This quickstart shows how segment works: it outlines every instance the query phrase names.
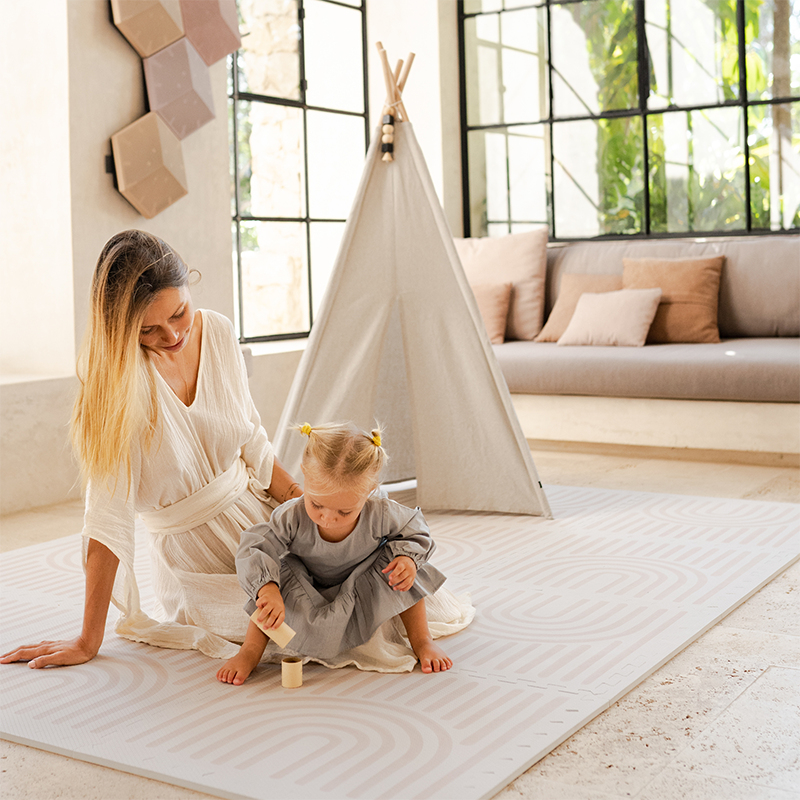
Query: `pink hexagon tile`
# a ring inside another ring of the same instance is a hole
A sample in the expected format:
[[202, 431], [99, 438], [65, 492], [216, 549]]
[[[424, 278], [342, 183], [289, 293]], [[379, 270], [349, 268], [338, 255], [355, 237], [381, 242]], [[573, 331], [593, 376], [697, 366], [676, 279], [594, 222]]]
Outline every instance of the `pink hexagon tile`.
[[159, 115], [179, 139], [184, 138], [215, 117], [211, 81], [208, 68], [187, 38], [183, 38], [144, 60], [144, 71], [150, 109]]
[[152, 218], [188, 193], [181, 141], [175, 135], [157, 113], [150, 112], [114, 134], [111, 139], [119, 192], [146, 218]]
[[116, 26], [141, 57], [145, 58], [173, 43], [184, 35], [184, 31], [180, 0], [111, 0], [113, 18]]
[[180, 0], [180, 4], [184, 23], [185, 34], [208, 66], [241, 47], [236, 0]]

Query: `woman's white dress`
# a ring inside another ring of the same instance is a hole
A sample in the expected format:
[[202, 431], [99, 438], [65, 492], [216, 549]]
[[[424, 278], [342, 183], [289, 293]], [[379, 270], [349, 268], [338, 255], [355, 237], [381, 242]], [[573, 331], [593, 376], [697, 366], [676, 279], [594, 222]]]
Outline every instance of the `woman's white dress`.
[[[236, 654], [249, 620], [243, 609], [244, 595], [236, 578], [235, 557], [242, 531], [269, 518], [275, 503], [264, 490], [271, 482], [274, 454], [251, 398], [243, 358], [230, 321], [216, 312], [204, 310], [200, 362], [195, 399], [191, 406], [184, 405], [155, 370], [159, 405], [159, 425], [149, 449], [144, 452], [138, 442], [132, 443], [130, 489], [125, 472], [107, 485], [88, 485], [83, 533], [85, 546], [90, 537], [106, 545], [121, 560], [111, 600], [121, 613], [115, 631], [128, 639], [168, 648], [197, 649], [211, 657], [226, 658]], [[365, 644], [324, 663], [334, 667], [352, 663], [362, 668], [381, 671], [403, 671], [413, 669], [415, 659], [399, 629], [389, 621]], [[134, 526], [137, 513], [143, 518], [149, 534], [153, 589], [163, 609], [160, 622], [142, 612], [134, 569]], [[467, 598], [457, 598], [442, 588], [428, 603], [432, 635], [442, 636], [464, 628], [475, 614]], [[271, 642], [264, 658], [276, 660], [282, 652]]]

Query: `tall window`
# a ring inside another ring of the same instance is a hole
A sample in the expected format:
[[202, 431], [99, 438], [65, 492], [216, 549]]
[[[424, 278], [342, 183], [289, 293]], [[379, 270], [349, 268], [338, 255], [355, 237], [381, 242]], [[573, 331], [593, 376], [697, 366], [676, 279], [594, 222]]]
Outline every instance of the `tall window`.
[[547, 222], [554, 240], [602, 236], [665, 236], [698, 233], [759, 233], [800, 228], [800, 0], [513, 0], [458, 0], [461, 41], [462, 138], [466, 236], [504, 235]]
[[347, 214], [361, 174], [369, 133], [366, 79], [366, 27], [364, 3], [359, 0], [238, 0], [243, 47], [230, 60], [229, 96], [234, 262], [238, 285], [238, 319], [242, 342], [307, 336], [336, 256]]

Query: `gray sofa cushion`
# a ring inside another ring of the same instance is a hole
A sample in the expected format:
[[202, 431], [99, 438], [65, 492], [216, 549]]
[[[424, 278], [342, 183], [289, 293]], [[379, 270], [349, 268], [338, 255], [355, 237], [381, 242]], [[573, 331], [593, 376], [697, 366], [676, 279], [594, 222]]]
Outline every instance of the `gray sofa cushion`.
[[754, 337], [800, 337], [800, 235], [775, 236], [694, 240], [601, 241], [584, 242], [549, 247], [545, 310], [548, 315], [556, 299], [560, 277], [564, 272], [605, 274], [623, 273], [623, 258], [663, 257], [668, 258], [698, 257], [721, 254], [726, 256], [721, 278], [718, 320], [721, 338]]
[[493, 347], [499, 364], [512, 393], [726, 400], [764, 402], [800, 402], [800, 338], [744, 338], [724, 341], [718, 344], [660, 344], [641, 347], [566, 347], [554, 343], [508, 342]]

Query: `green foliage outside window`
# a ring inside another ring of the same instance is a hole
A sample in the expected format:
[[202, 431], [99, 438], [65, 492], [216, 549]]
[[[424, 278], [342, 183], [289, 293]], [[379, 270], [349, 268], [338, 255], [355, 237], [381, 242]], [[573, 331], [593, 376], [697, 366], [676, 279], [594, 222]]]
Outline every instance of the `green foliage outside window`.
[[[550, 4], [553, 90], [552, 137], [556, 181], [553, 189], [556, 236], [586, 235], [579, 232], [595, 230], [595, 235], [616, 235], [782, 229], [800, 226], [800, 0], [744, 0], [744, 41], [740, 46], [737, 0], [697, 0], [678, 4], [673, 0], [584, 0]], [[570, 203], [579, 198], [585, 223], [572, 224]], [[589, 158], [573, 145], [580, 124], [583, 138], [595, 157]], [[747, 98], [741, 97], [740, 57], [744, 52]], [[492, 175], [486, 166], [486, 181], [502, 189], [505, 175]], [[542, 179], [549, 203], [548, 167], [542, 168]], [[468, 46], [489, 49], [494, 43], [473, 40]], [[637, 21], [645, 31], [643, 55]], [[480, 156], [470, 156], [479, 171], [482, 167]], [[508, 219], [509, 229], [526, 220]], [[585, 221], [594, 208], [596, 222]], [[650, 85], [639, 86], [642, 72]], [[568, 135], [570, 146], [558, 144]], [[532, 109], [531, 122], [540, 119]], [[494, 230], [503, 220], [493, 219]]]

